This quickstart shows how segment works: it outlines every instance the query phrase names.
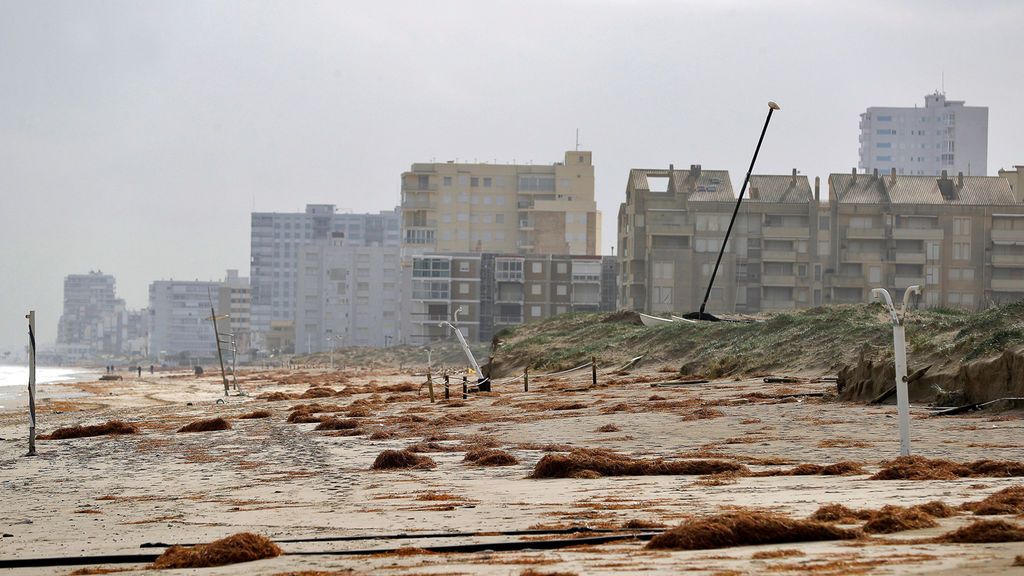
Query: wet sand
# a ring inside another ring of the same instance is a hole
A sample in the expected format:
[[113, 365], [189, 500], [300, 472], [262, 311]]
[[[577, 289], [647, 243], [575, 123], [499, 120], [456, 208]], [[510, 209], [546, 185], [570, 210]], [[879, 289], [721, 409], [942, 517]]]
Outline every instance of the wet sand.
[[[738, 508], [760, 509], [804, 518], [826, 502], [862, 509], [940, 500], [954, 506], [1024, 482], [1021, 478], [970, 478], [935, 481], [876, 481], [866, 475], [742, 477], [658, 476], [551, 479], [527, 478], [549, 444], [611, 449], [630, 456], [677, 458], [713, 453], [747, 464], [754, 472], [789, 466], [757, 464], [769, 458], [795, 464], [861, 461], [870, 473], [899, 451], [894, 406], [867, 406], [780, 395], [831, 390], [829, 383], [765, 384], [760, 378], [652, 389], [650, 382], [675, 378], [652, 365], [625, 376], [602, 370], [597, 388], [591, 387], [589, 370], [557, 377], [531, 376], [529, 392], [523, 392], [521, 379], [497, 381], [494, 392], [461, 399], [461, 389], [452, 389], [452, 403], [429, 403], [423, 376], [393, 371], [251, 372], [238, 378], [247, 396], [224, 397], [220, 378], [179, 373], [73, 385], [93, 396], [45, 403], [40, 409], [40, 433], [62, 426], [120, 419], [139, 424], [141, 434], [38, 442], [38, 458], [25, 458], [25, 411], [0, 413], [0, 485], [4, 503], [0, 516], [0, 559], [151, 552], [140, 544], [206, 542], [241, 531], [258, 532], [276, 540], [404, 533], [477, 532], [569, 527], [618, 528], [631, 519], [675, 525], [686, 519]], [[519, 574], [523, 571], [593, 573], [892, 573], [1011, 574], [1021, 543], [956, 545], [919, 542], [968, 523], [975, 518], [963, 514], [940, 521], [940, 527], [894, 534], [883, 539], [756, 546], [685, 552], [646, 551], [639, 540], [554, 550], [358, 556], [299, 555], [295, 553], [517, 540], [523, 537], [481, 535], [459, 538], [386, 539], [282, 544], [285, 557], [195, 572], [213, 574], [273, 574], [302, 570], [387, 574]], [[1024, 460], [1024, 421], [1017, 412], [928, 419], [924, 408], [913, 408], [913, 453], [934, 458]], [[363, 409], [356, 437], [315, 430], [316, 423], [287, 423], [291, 407], [314, 402], [338, 404], [343, 418], [354, 403]], [[426, 440], [436, 469], [373, 472], [369, 467], [383, 449], [401, 449]], [[462, 461], [467, 449], [492, 443], [520, 459], [514, 466], [476, 467]], [[336, 397], [267, 401], [255, 397], [268, 392], [304, 393], [312, 382], [342, 392]], [[230, 419], [232, 430], [186, 434], [175, 433], [184, 423], [216, 416]], [[801, 556], [754, 559], [755, 553], [781, 549], [801, 551]], [[67, 574], [74, 568], [41, 568], [16, 571], [28, 574]], [[259, 409], [270, 410], [271, 418], [244, 420], [236, 416]], [[117, 566], [146, 572], [139, 564]], [[609, 424], [618, 431], [598, 431]]]

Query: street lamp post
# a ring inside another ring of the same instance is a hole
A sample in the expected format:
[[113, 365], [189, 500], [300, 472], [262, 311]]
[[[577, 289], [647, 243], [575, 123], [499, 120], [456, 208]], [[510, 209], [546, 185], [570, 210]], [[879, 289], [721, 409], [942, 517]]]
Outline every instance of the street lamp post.
[[910, 295], [922, 293], [919, 285], [915, 285], [907, 288], [904, 295], [902, 309], [902, 316], [898, 313], [887, 290], [878, 288], [872, 290], [873, 297], [883, 299], [889, 311], [893, 327], [895, 374], [900, 441], [900, 456], [910, 456], [909, 405], [907, 375], [907, 367], [904, 320], [908, 308]]

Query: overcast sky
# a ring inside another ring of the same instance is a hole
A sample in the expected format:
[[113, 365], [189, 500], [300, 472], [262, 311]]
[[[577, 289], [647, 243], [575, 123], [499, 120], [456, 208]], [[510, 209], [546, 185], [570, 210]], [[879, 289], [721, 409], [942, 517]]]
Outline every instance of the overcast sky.
[[990, 107], [988, 172], [1024, 162], [1020, 33], [1024, 2], [882, 1], [833, 2], [739, 1], [340, 2], [86, 1], [0, 1], [0, 347], [24, 344], [26, 311], [35, 308], [41, 342], [55, 340], [64, 275], [98, 269], [116, 276], [118, 292], [132, 309], [147, 306], [148, 283], [156, 279], [214, 279], [233, 267], [248, 275], [250, 211], [301, 211], [306, 203], [332, 203], [353, 213], [389, 209], [399, 202], [399, 174], [414, 162], [450, 160], [551, 163], [573, 148], [578, 127], [583, 148], [594, 151], [598, 207], [603, 213], [603, 252], [613, 244], [616, 213], [630, 168], [700, 165], [729, 171], [738, 190], [770, 98], [784, 106], [774, 118], [756, 172], [787, 173], [794, 167], [812, 178], [857, 165], [858, 116], [867, 106], [923, 106], [924, 95], [940, 88], [944, 72], [947, 97]]

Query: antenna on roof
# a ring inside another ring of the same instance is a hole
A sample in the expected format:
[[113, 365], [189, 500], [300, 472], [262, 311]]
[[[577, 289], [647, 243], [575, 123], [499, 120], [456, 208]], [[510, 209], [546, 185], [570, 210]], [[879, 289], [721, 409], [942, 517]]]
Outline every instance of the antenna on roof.
[[575, 151], [579, 151], [580, 140], [579, 137], [579, 130], [577, 127], [576, 130]]
[[942, 71], [941, 74], [941, 90], [943, 94], [945, 94], [944, 85], [944, 71]]

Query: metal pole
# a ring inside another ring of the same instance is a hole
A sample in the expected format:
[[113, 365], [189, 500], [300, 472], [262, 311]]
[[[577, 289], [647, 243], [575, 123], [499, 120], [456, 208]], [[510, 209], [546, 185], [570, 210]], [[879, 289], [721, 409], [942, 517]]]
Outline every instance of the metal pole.
[[596, 357], [592, 355], [592, 362], [591, 360], [592, 368], [592, 383], [595, 387], [597, 384], [597, 374]]
[[893, 329], [893, 335], [895, 354], [895, 373], [900, 442], [900, 456], [910, 456], [909, 407], [905, 334], [905, 327], [901, 324], [894, 324]]
[[698, 316], [698, 320], [703, 319], [706, 305], [708, 300], [725, 250], [731, 234], [732, 229], [753, 170], [756, 160], [770, 121], [774, 111], [780, 109], [779, 105], [772, 101], [768, 102], [769, 110], [749, 167], [747, 172], [723, 241], [702, 303], [699, 310]]
[[462, 379], [462, 398], [463, 400], [467, 399], [467, 394], [468, 393], [467, 386], [468, 388], [467, 380], [467, 376], [463, 376]]
[[528, 371], [529, 369], [527, 365], [524, 369], [523, 379], [524, 387], [524, 392], [528, 392], [529, 390], [529, 376]]
[[217, 323], [216, 313], [214, 308], [211, 304], [211, 316], [213, 323], [218, 356], [222, 378], [225, 396], [229, 396], [229, 384], [226, 377], [221, 344]]
[[444, 396], [446, 401], [450, 399], [449, 384], [449, 375], [445, 373], [444, 378]]
[[35, 442], [36, 434], [36, 413], [35, 406], [36, 384], [36, 347], [34, 330], [35, 324], [35, 313], [33, 309], [26, 317], [29, 324], [29, 378], [28, 382], [29, 400], [29, 414], [30, 418], [29, 425], [29, 450], [26, 456], [36, 456]]

